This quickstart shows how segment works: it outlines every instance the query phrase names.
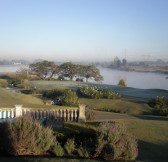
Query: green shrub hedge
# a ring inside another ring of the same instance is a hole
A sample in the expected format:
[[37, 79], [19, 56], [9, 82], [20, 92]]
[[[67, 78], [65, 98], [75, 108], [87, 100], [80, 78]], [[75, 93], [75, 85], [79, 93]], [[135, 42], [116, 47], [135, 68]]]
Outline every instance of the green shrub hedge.
[[71, 90], [62, 90], [54, 89], [56, 90], [51, 90], [45, 91], [43, 92], [43, 96], [44, 98], [48, 98], [52, 100], [53, 100], [56, 105], [65, 106], [78, 106], [79, 103], [78, 98], [76, 94], [77, 93]]
[[96, 99], [104, 98], [107, 99], [117, 99], [121, 97], [119, 94], [119, 93], [111, 91], [107, 89], [101, 89], [103, 90], [96, 88], [98, 87], [84, 86], [79, 88], [78, 87], [78, 91], [79, 95], [80, 95], [87, 98]]
[[168, 116], [168, 100], [163, 96], [158, 96], [154, 99], [151, 99], [148, 103], [151, 108], [152, 106], [152, 111], [154, 115]]
[[95, 156], [98, 157], [102, 158], [105, 160], [112, 161], [117, 160], [128, 161], [132, 161], [136, 159], [138, 155], [138, 148], [136, 139], [126, 131], [124, 127], [120, 124], [116, 122], [104, 122], [99, 125], [99, 131], [97, 135], [98, 144], [97, 144]]

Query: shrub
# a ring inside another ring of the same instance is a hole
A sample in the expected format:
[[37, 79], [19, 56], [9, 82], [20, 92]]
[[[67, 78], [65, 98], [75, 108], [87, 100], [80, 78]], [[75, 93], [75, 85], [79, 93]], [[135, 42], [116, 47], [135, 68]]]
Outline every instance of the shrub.
[[57, 142], [52, 146], [50, 151], [55, 155], [60, 157], [64, 156], [64, 152], [65, 153], [63, 148], [59, 142]]
[[20, 117], [15, 120], [15, 122], [11, 123], [13, 122], [4, 123], [2, 124], [1, 137], [2, 141], [1, 142], [4, 149], [8, 154], [15, 155], [36, 155], [42, 153], [40, 152], [45, 152], [50, 149], [51, 145], [55, 142], [55, 138], [51, 129], [42, 127], [38, 122], [32, 120], [31, 117]]
[[100, 129], [99, 127], [97, 138], [98, 144], [97, 144], [95, 156], [103, 158], [103, 159], [111, 161], [112, 160], [123, 160], [128, 161], [135, 160], [138, 154], [137, 142], [135, 138], [131, 135], [126, 132], [125, 128], [118, 123], [116, 122], [106, 122], [100, 124]]
[[44, 98], [48, 98], [53, 100], [57, 100], [59, 97], [64, 95], [65, 94], [65, 90], [62, 90], [54, 89], [52, 90], [47, 90], [42, 92], [42, 94]]
[[70, 155], [71, 155], [75, 149], [75, 143], [74, 138], [72, 139], [68, 139], [64, 146], [65, 149], [69, 156]]
[[122, 79], [120, 80], [119, 81], [118, 85], [123, 87], [127, 87], [127, 85], [126, 80]]
[[119, 93], [115, 92], [105, 89], [103, 90], [101, 90], [101, 98], [110, 99], [119, 99], [120, 97]]
[[90, 153], [89, 149], [85, 146], [80, 145], [80, 146], [77, 150], [79, 157], [85, 158], [89, 158], [90, 154]]
[[75, 92], [74, 92], [70, 90], [66, 90], [64, 95], [59, 98], [61, 105], [66, 106], [78, 106], [79, 103], [78, 98]]
[[84, 82], [82, 78], [76, 78], [76, 81], [79, 82]]
[[65, 80], [64, 76], [60, 75], [60, 77], [59, 75], [57, 79], [62, 81]]
[[81, 87], [78, 89], [79, 94], [85, 97], [90, 98], [98, 98], [96, 99], [100, 98], [100, 93], [98, 89], [96, 88], [98, 87], [94, 87], [85, 86]]
[[88, 108], [87, 108], [85, 112], [86, 119], [87, 121], [91, 121], [95, 119], [95, 113], [92, 111], [94, 110], [92, 110]]
[[56, 90], [44, 91], [43, 93], [43, 97], [48, 98], [54, 100], [54, 103], [58, 104], [56, 105], [67, 106], [78, 106], [79, 102], [78, 103], [78, 98], [76, 94], [76, 93], [71, 90], [60, 90], [54, 89]]
[[102, 98], [109, 99], [116, 99], [120, 98], [120, 95], [118, 93], [105, 89], [101, 90], [96, 87], [84, 86], [85, 87], [81, 87], [78, 89], [78, 93], [82, 96], [87, 98], [98, 99]]
[[0, 86], [6, 88], [8, 86], [8, 82], [4, 79], [0, 79]]
[[154, 99], [152, 99], [148, 102], [149, 106], [150, 106], [154, 109], [151, 111], [153, 111], [154, 115], [158, 115], [167, 116], [168, 114], [168, 103], [167, 99], [163, 96], [158, 96]]
[[21, 84], [20, 80], [19, 80], [15, 78], [10, 78], [12, 79], [8, 80], [9, 84], [13, 86], [11, 87], [16, 87], [20, 84]]

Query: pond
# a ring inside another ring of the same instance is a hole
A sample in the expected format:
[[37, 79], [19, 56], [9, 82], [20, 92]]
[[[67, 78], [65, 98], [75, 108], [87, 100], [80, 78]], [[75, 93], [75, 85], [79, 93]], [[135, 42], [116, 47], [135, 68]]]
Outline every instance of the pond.
[[105, 68], [99, 68], [101, 73], [104, 77], [104, 79], [103, 83], [113, 85], [117, 85], [120, 79], [123, 79], [127, 81], [128, 87], [138, 88], [143, 89], [163, 89], [168, 90], [168, 79], [166, 79], [167, 75], [165, 74], [156, 73], [148, 72], [143, 72], [127, 71], [123, 71], [111, 69]]

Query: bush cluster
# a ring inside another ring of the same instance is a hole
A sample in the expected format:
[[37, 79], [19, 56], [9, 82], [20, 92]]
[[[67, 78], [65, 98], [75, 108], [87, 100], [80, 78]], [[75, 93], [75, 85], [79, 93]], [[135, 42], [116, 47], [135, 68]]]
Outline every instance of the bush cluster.
[[86, 120], [89, 121], [93, 121], [94, 120], [96, 115], [94, 111], [92, 109], [88, 108], [87, 108], [85, 112]]
[[127, 87], [127, 83], [126, 80], [122, 79], [120, 81], [119, 79], [118, 85], [122, 87]]
[[153, 108], [152, 110], [154, 115], [156, 115], [167, 116], [168, 114], [168, 100], [163, 96], [158, 96], [154, 99], [152, 99], [148, 102], [149, 106]]
[[138, 155], [138, 151], [137, 142], [135, 138], [127, 132], [126, 131], [124, 127], [120, 124], [116, 122], [104, 122], [99, 125], [99, 131], [97, 135], [98, 144], [97, 144], [95, 156], [98, 157], [102, 158], [105, 160], [112, 161], [114, 160], [131, 161], [136, 159]]
[[[60, 136], [58, 139], [58, 132], [53, 133], [53, 132], [50, 128], [46, 128], [42, 126], [36, 121], [32, 120], [31, 117], [22, 117], [17, 119], [12, 124], [11, 122], [7, 123], [2, 123], [0, 129], [0, 144], [1, 142], [0, 151], [5, 151], [10, 155], [43, 155], [49, 153], [58, 157], [66, 156], [70, 157], [93, 158], [102, 158], [109, 161], [116, 160], [123, 160], [128, 161], [136, 159], [138, 153], [137, 146], [137, 142], [134, 137], [127, 133], [125, 129], [118, 123], [112, 122], [101, 123], [97, 129], [92, 130], [92, 132], [88, 134], [88, 131], [82, 135], [81, 132], [78, 134], [69, 134], [69, 136], [64, 135], [64, 141]], [[87, 128], [82, 128], [82, 130]], [[76, 132], [77, 130], [73, 131]]]
[[71, 90], [59, 90], [55, 89], [55, 90], [44, 91], [43, 93], [43, 97], [46, 98], [53, 100], [55, 104], [62, 106], [78, 106], [79, 103], [78, 98], [76, 94], [76, 93]]
[[11, 122], [3, 123], [1, 125], [0, 137], [2, 149], [6, 151], [5, 152], [11, 155], [37, 155], [42, 153], [40, 152], [45, 152], [49, 150], [51, 146], [55, 143], [56, 140], [51, 129], [42, 127], [38, 122], [32, 120], [31, 117], [20, 117], [15, 120], [15, 122]]
[[96, 88], [98, 87], [85, 86], [84, 87], [80, 87], [78, 90], [78, 92], [81, 96], [94, 99], [98, 99], [102, 98], [109, 99], [116, 99], [120, 98], [120, 95], [118, 93], [105, 89], [101, 89], [103, 90]]

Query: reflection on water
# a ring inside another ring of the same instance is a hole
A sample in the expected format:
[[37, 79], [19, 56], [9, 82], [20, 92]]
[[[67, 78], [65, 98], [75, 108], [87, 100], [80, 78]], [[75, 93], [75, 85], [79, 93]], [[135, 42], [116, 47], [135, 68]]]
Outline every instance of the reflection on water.
[[0, 65], [0, 73], [3, 72], [15, 72], [21, 68], [28, 68], [28, 66], [26, 65]]

